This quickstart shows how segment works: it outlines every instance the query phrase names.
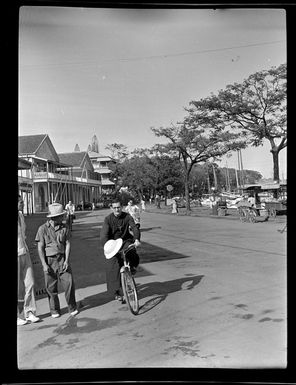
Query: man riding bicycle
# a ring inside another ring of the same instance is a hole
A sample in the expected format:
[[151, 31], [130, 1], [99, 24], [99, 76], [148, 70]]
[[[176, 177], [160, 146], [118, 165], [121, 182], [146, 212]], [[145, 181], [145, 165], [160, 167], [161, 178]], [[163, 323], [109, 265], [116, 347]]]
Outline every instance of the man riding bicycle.
[[[110, 239], [115, 240], [121, 238], [123, 241], [123, 247], [124, 249], [134, 242], [137, 248], [140, 244], [140, 231], [136, 225], [133, 218], [129, 214], [122, 211], [122, 206], [120, 200], [114, 200], [110, 207], [112, 211], [105, 219], [100, 234], [100, 238], [102, 246]], [[120, 269], [123, 264], [119, 252], [113, 257], [106, 260], [106, 273], [107, 289], [108, 293], [116, 299], [122, 302], [123, 300], [123, 295], [120, 280]], [[127, 255], [131, 268], [131, 270], [134, 274], [139, 263], [139, 257], [136, 251], [133, 248]], [[130, 233], [129, 228], [132, 228], [133, 235]]]

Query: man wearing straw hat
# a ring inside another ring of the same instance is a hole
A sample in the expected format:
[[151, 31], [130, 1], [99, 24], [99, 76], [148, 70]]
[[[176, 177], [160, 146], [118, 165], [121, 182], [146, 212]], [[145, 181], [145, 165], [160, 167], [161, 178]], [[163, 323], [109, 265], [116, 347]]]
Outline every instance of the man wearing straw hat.
[[66, 212], [61, 204], [57, 203], [49, 205], [48, 221], [39, 227], [35, 240], [38, 242], [38, 252], [42, 265], [44, 273], [46, 289], [48, 295], [50, 312], [53, 318], [56, 318], [60, 316], [60, 305], [58, 295], [58, 280], [60, 280], [65, 291], [65, 296], [69, 311], [72, 316], [78, 314], [77, 306], [75, 296], [75, 288], [71, 268], [69, 264], [70, 246], [70, 235], [69, 230], [62, 222]]
[[[136, 247], [140, 245], [140, 231], [131, 215], [122, 211], [122, 205], [118, 200], [114, 200], [110, 206], [112, 213], [105, 218], [100, 235], [101, 242], [104, 247], [104, 253], [106, 257], [106, 277], [108, 293], [116, 299], [122, 302], [123, 300], [123, 295], [120, 282], [120, 267], [123, 265], [119, 254], [118, 253], [122, 246], [125, 248], [134, 241]], [[139, 262], [139, 257], [135, 250], [131, 250], [127, 256], [129, 260], [132, 272], [135, 273]], [[133, 235], [132, 235], [129, 230], [131, 228]]]

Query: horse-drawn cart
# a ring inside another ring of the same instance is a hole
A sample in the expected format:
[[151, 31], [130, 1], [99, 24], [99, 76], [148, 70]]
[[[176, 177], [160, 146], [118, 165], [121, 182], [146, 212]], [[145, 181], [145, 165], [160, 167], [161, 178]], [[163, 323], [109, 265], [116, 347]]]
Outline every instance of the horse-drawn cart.
[[267, 221], [269, 217], [268, 211], [265, 209], [263, 209], [261, 205], [254, 206], [248, 202], [239, 202], [239, 204], [237, 205], [239, 217], [241, 222], [248, 222], [252, 223], [261, 222]]
[[265, 207], [268, 212], [268, 214], [271, 218], [275, 218], [278, 213], [280, 213], [285, 214], [287, 209], [287, 203], [283, 201], [271, 201], [269, 202], [264, 202]]

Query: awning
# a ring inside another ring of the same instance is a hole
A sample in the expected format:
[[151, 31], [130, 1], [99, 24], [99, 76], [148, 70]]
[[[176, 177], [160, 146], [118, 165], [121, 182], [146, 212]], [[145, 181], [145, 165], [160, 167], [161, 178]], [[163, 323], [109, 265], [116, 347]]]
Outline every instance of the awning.
[[278, 189], [280, 188], [280, 184], [279, 183], [275, 183], [273, 184], [262, 184], [261, 187], [262, 190], [267, 190]]
[[19, 157], [18, 158], [18, 169], [21, 170], [27, 169], [31, 169], [32, 164], [28, 161]]

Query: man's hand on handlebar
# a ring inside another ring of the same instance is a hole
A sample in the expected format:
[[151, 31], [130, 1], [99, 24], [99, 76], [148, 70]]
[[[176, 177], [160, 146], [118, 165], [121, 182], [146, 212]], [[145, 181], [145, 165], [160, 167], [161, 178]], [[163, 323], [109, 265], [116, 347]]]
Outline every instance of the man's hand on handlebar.
[[137, 247], [141, 245], [141, 242], [140, 241], [136, 239], [134, 243], [135, 247]]

